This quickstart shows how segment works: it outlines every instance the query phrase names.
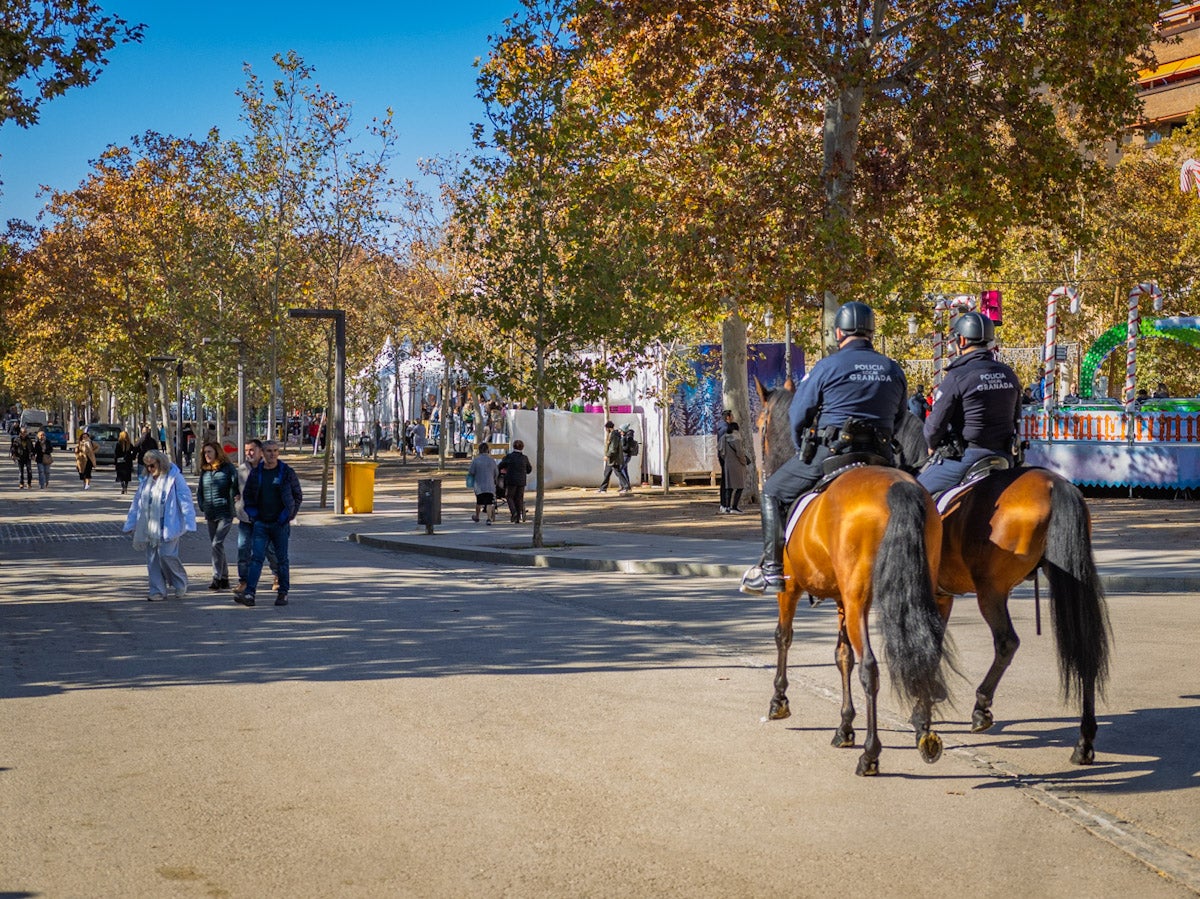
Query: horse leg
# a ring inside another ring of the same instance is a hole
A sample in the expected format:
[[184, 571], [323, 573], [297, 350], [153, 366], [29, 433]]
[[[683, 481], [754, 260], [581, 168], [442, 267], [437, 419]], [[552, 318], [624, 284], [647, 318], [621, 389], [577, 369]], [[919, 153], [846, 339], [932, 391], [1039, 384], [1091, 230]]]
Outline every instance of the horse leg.
[[779, 615], [775, 636], [777, 651], [777, 669], [774, 681], [774, 694], [770, 704], [768, 716], [772, 721], [790, 717], [790, 709], [786, 693], [788, 685], [787, 672], [787, 659], [794, 633], [793, 624], [798, 595], [788, 591], [778, 595]]
[[[940, 737], [932, 731], [932, 701], [918, 701], [914, 706], [910, 719], [910, 723], [914, 730], [916, 744], [926, 762], [932, 763], [938, 760], [942, 753], [942, 742]], [[935, 598], [939, 614], [944, 624], [948, 624], [953, 602], [953, 594], [938, 592]], [[947, 697], [935, 697], [939, 702]]]
[[971, 731], [977, 733], [988, 730], [994, 723], [991, 707], [998, 684], [1014, 657], [1020, 644], [1020, 640], [1014, 629], [1007, 606], [1008, 594], [993, 590], [982, 588], [977, 590], [978, 603], [982, 616], [992, 631], [994, 650], [993, 662], [985, 677], [976, 690], [976, 702], [972, 715]]
[[841, 722], [832, 740], [832, 745], [836, 748], [851, 748], [855, 747], [856, 735], [852, 725], [856, 714], [853, 702], [851, 686], [851, 676], [855, 662], [855, 653], [849, 641], [844, 620], [844, 611], [839, 604], [839, 625], [837, 645], [835, 649], [835, 662], [841, 676], [842, 688]]
[[1095, 678], [1085, 678], [1081, 688], [1082, 710], [1080, 729], [1080, 737], [1073, 751], [1070, 763], [1078, 765], [1091, 765], [1094, 761], [1094, 740], [1097, 733], [1097, 721], [1095, 713]]
[[858, 776], [873, 776], [879, 773], [878, 761], [881, 751], [882, 745], [877, 732], [877, 696], [879, 689], [879, 667], [870, 645], [865, 622], [863, 621], [861, 631], [862, 655], [860, 678], [864, 690], [867, 718], [867, 734], [856, 771]]

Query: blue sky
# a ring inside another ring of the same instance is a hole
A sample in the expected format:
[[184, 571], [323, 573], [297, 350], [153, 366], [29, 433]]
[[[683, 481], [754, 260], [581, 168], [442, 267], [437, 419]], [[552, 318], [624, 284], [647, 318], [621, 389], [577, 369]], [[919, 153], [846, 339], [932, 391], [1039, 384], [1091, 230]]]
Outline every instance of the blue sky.
[[354, 106], [355, 122], [363, 126], [391, 106], [400, 140], [392, 171], [398, 178], [417, 177], [417, 159], [471, 150], [470, 124], [482, 120], [482, 107], [475, 95], [475, 60], [488, 52], [488, 36], [500, 33], [505, 18], [520, 8], [519, 0], [453, 0], [445, 3], [357, 0], [318, 3], [307, 0], [210, 0], [200, 3], [171, 0], [101, 0], [104, 11], [147, 26], [142, 43], [119, 46], [94, 86], [74, 90], [42, 106], [41, 122], [26, 131], [6, 123], [0, 130], [0, 222], [14, 217], [32, 220], [41, 208], [37, 185], [70, 190], [86, 176], [90, 164], [109, 144], [127, 144], [130, 138], [147, 130], [176, 135], [201, 137], [214, 125], [228, 138], [241, 132], [236, 90], [246, 83], [242, 67], [245, 61], [268, 83], [274, 75], [273, 55], [293, 48], [315, 71], [315, 82]]

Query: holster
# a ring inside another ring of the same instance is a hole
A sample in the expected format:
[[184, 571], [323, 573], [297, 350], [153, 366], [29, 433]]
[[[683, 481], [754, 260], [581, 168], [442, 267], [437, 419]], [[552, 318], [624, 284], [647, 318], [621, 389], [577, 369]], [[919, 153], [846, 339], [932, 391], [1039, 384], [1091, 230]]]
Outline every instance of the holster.
[[810, 426], [803, 431], [800, 446], [800, 455], [803, 462], [807, 464], [812, 462], [820, 442], [817, 430], [815, 426]]

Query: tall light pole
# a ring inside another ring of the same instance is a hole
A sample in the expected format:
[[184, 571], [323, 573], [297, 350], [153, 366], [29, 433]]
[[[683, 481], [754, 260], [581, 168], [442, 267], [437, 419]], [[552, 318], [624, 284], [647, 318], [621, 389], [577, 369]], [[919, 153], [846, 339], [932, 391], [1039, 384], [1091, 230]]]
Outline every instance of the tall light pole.
[[288, 317], [295, 319], [327, 318], [333, 320], [335, 332], [335, 360], [333, 426], [332, 430], [334, 453], [334, 514], [340, 515], [344, 513], [344, 475], [345, 453], [344, 417], [345, 395], [345, 312], [341, 310], [291, 308]]

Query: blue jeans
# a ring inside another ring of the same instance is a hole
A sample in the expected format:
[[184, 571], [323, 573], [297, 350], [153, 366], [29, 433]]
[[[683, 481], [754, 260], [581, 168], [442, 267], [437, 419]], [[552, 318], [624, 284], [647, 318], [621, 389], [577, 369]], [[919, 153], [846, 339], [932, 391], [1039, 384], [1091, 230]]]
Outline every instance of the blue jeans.
[[290, 568], [288, 556], [288, 546], [290, 534], [290, 523], [284, 522], [268, 523], [256, 520], [252, 526], [251, 554], [247, 572], [246, 593], [249, 597], [255, 595], [267, 552], [268, 545], [273, 547], [277, 563], [277, 574], [279, 582], [278, 593], [287, 594], [290, 588]]
[[[248, 582], [248, 572], [252, 546], [253, 524], [238, 520], [237, 537], [237, 566], [238, 580], [244, 583]], [[271, 571], [277, 574], [278, 566], [274, 546], [268, 542], [266, 550], [266, 561]]]
[[51, 464], [47, 462], [37, 462], [39, 487], [45, 487], [49, 484], [50, 478]]

